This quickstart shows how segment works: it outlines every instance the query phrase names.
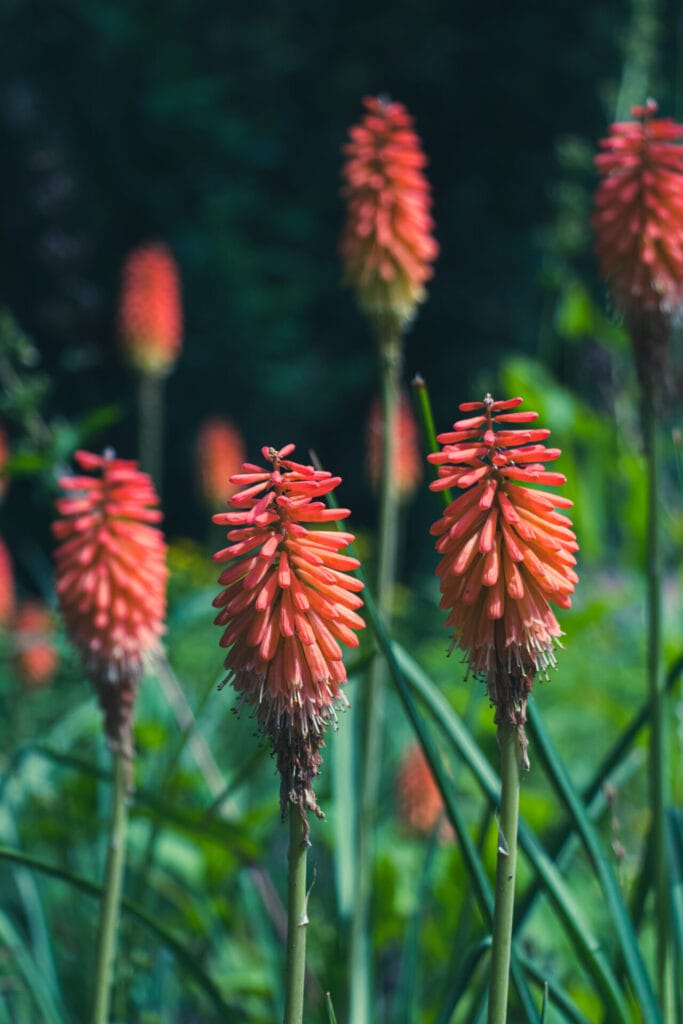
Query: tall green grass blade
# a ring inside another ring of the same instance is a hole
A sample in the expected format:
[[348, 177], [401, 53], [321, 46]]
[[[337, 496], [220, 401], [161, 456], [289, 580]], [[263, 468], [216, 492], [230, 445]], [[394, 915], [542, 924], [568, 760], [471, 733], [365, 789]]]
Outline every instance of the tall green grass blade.
[[484, 956], [491, 947], [491, 936], [487, 935], [474, 947], [468, 951], [462, 960], [461, 964], [447, 997], [443, 1002], [434, 1024], [449, 1024], [454, 1013], [463, 996], [470, 986], [478, 966]]
[[337, 1020], [334, 1009], [331, 996], [328, 991], [326, 994], [326, 1005], [328, 1017], [328, 1024], [337, 1024]]
[[55, 1000], [48, 984], [21, 936], [7, 916], [0, 911], [0, 942], [4, 948], [4, 952], [13, 960], [19, 973], [23, 978], [27, 989], [41, 1015], [39, 1020], [48, 1024], [65, 1024], [65, 1016]]
[[[519, 831], [519, 843], [526, 856], [538, 873], [562, 923], [580, 951], [583, 965], [593, 978], [615, 1021], [630, 1021], [630, 1015], [623, 995], [619, 988], [613, 971], [598, 939], [594, 936], [581, 911], [551, 859], [525, 823], [520, 820]], [[470, 768], [482, 789], [493, 803], [497, 804], [500, 790], [497, 778], [470, 736], [463, 736], [464, 730], [456, 714], [439, 693], [424, 672], [403, 648], [396, 644], [390, 647], [392, 672], [399, 691], [406, 685], [402, 672], [426, 704], [441, 729]]]
[[680, 965], [675, 981], [675, 992], [677, 1019], [683, 1022], [683, 812], [677, 808], [669, 808], [667, 812], [667, 851], [669, 878], [670, 899], [672, 911], [673, 931], [675, 954], [675, 962]]
[[545, 981], [543, 991], [543, 996], [541, 1014], [541, 1024], [549, 1024], [548, 1001], [548, 983]]
[[412, 1024], [416, 1017], [416, 1006], [419, 1006], [420, 971], [419, 941], [421, 928], [426, 915], [429, 895], [433, 887], [433, 878], [442, 820], [441, 818], [432, 831], [423, 860], [417, 890], [415, 907], [408, 921], [401, 958], [400, 979], [395, 998], [397, 1011], [393, 1018], [395, 1024]]
[[[159, 942], [173, 953], [177, 961], [214, 1006], [222, 1014], [238, 1013], [238, 1008], [226, 1001], [211, 978], [199, 965], [196, 959], [186, 945], [139, 907], [123, 899], [121, 906], [123, 912], [141, 923]], [[103, 895], [102, 887], [96, 883], [18, 850], [0, 845], [0, 858], [61, 880], [94, 898], [101, 900]], [[63, 1020], [59, 1019], [54, 1024], [64, 1024]], [[229, 1016], [224, 1019], [234, 1019]]]
[[[417, 412], [417, 418], [420, 429], [423, 449], [426, 454], [430, 454], [438, 450], [438, 443], [436, 439], [435, 425], [429, 393], [426, 383], [420, 374], [416, 374], [412, 382], [412, 386], [414, 402]], [[445, 490], [441, 499], [447, 506], [452, 500], [452, 494], [451, 490]], [[437, 468], [432, 466], [434, 479], [438, 478]]]
[[595, 829], [544, 726], [541, 716], [534, 702], [530, 701], [528, 707], [528, 724], [535, 750], [544, 766], [549, 780], [575, 825], [603, 892], [633, 989], [645, 1019], [652, 1024], [657, 1024], [662, 1018], [630, 918], [617, 880]]

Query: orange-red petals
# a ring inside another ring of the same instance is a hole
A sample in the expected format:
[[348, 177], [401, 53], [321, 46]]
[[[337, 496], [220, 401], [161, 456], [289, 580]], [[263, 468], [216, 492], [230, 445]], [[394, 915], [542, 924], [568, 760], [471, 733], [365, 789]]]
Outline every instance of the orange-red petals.
[[11, 558], [7, 546], [0, 536], [0, 627], [7, 626], [13, 614], [15, 605], [15, 592], [14, 575]]
[[349, 130], [350, 141], [344, 148], [346, 159], [342, 173], [344, 184], [342, 193], [347, 202], [347, 216], [340, 243], [345, 281], [355, 288], [360, 306], [368, 315], [405, 325], [413, 316], [417, 305], [426, 298], [425, 284], [432, 274], [432, 264], [438, 253], [438, 246], [432, 235], [431, 200], [430, 187], [423, 171], [426, 161], [419, 138], [414, 131], [412, 119], [402, 104], [380, 97], [366, 97], [364, 101], [366, 112], [360, 123]]
[[165, 244], [154, 243], [141, 246], [130, 253], [123, 268], [119, 315], [120, 334], [125, 353], [132, 364], [139, 372], [158, 377], [166, 376], [172, 369], [180, 353], [182, 342], [182, 312], [179, 271], [171, 251]]
[[[397, 409], [394, 433], [392, 474], [396, 495], [400, 501], [406, 501], [414, 494], [422, 479], [423, 474], [418, 426], [409, 400], [405, 393], [401, 392]], [[376, 398], [372, 404], [366, 430], [367, 450], [367, 470], [373, 488], [378, 489], [382, 478], [385, 428], [380, 399]]]
[[160, 530], [150, 524], [160, 520], [155, 489], [148, 475], [139, 471], [135, 462], [79, 451], [73, 456], [79, 468], [92, 474], [61, 478], [60, 485], [67, 495], [55, 502], [62, 518], [53, 523], [53, 533], [60, 543], [55, 551], [56, 589], [69, 637], [81, 654], [85, 670], [95, 685], [106, 715], [106, 731], [113, 742], [128, 738], [122, 734], [129, 723], [129, 712], [145, 655], [156, 649], [164, 629], [166, 572], [164, 540]]
[[[410, 831], [424, 835], [431, 833], [444, 814], [443, 800], [421, 746], [413, 743], [404, 754], [396, 779], [396, 790], [399, 814], [402, 824]], [[444, 818], [441, 833], [443, 839], [452, 837], [452, 830]]]
[[643, 309], [671, 311], [680, 305], [683, 298], [683, 145], [683, 127], [672, 120], [656, 118], [657, 104], [653, 101], [631, 110], [635, 120], [612, 124], [608, 138], [600, 140], [601, 153], [594, 159], [602, 180], [596, 192], [592, 225], [596, 238], [596, 248], [602, 274], [609, 280], [616, 302], [627, 313]]
[[482, 403], [464, 403], [459, 409], [469, 413], [482, 408], [482, 415], [458, 421], [447, 435], [443, 449], [429, 459], [438, 466], [439, 479], [430, 485], [434, 491], [443, 489], [443, 483], [463, 489], [432, 528], [441, 559], [436, 570], [441, 582], [441, 606], [450, 612], [447, 622], [472, 671], [485, 678], [492, 701], [498, 706], [499, 721], [510, 720], [523, 726], [523, 704], [535, 673], [555, 664], [554, 645], [561, 632], [548, 600], [567, 608], [578, 577], [573, 570], [577, 545], [569, 518], [553, 509], [571, 507], [571, 502], [544, 491], [530, 490], [513, 481], [545, 482], [556, 486], [565, 482], [563, 475], [545, 471], [544, 462], [559, 457], [559, 449], [546, 449], [541, 442], [549, 431], [497, 429], [499, 424], [532, 422], [538, 414], [508, 412], [520, 404], [520, 398], [495, 403], [488, 395]]
[[279, 451], [264, 447], [263, 455], [272, 465], [269, 471], [248, 463], [231, 480], [244, 486], [228, 500], [232, 511], [214, 516], [213, 521], [231, 527], [226, 537], [231, 543], [213, 556], [216, 561], [228, 564], [218, 579], [225, 588], [212, 603], [220, 610], [215, 620], [224, 630], [220, 645], [229, 649], [224, 663], [230, 680], [244, 702], [254, 707], [261, 730], [272, 739], [282, 777], [281, 801], [284, 813], [290, 800], [302, 807], [318, 810], [311, 783], [317, 769], [324, 727], [343, 702], [341, 686], [347, 679], [340, 644], [358, 646], [356, 631], [365, 625], [355, 610], [363, 604], [357, 594], [363, 583], [347, 573], [360, 565], [356, 559], [340, 553], [354, 538], [347, 532], [308, 527], [345, 518], [349, 510], [329, 508], [317, 499], [329, 493], [341, 480], [327, 472], [288, 460], [294, 446], [289, 445]]
[[198, 491], [205, 505], [210, 508], [223, 504], [238, 490], [242, 482], [237, 476], [246, 458], [246, 451], [244, 441], [239, 431], [229, 420], [216, 416], [204, 420], [199, 429], [196, 442], [196, 459]]
[[19, 604], [13, 625], [13, 662], [16, 673], [25, 687], [32, 690], [49, 686], [57, 669], [58, 661], [58, 653], [54, 641], [54, 623], [49, 610], [40, 601], [28, 600]]

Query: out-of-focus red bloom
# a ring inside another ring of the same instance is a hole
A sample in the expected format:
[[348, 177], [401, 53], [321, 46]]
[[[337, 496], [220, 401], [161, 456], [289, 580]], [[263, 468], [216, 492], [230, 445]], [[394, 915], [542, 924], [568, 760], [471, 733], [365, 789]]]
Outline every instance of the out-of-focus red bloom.
[[511, 722], [523, 728], [526, 702], [535, 673], [555, 665], [554, 646], [562, 632], [548, 601], [566, 609], [578, 578], [574, 570], [577, 543], [569, 518], [555, 509], [571, 507], [572, 501], [546, 491], [527, 488], [527, 484], [563, 485], [565, 476], [546, 470], [544, 463], [557, 458], [562, 452], [543, 446], [550, 431], [526, 426], [537, 419], [537, 412], [512, 412], [523, 400], [519, 398], [495, 402], [488, 394], [483, 402], [462, 403], [459, 409], [472, 415], [455, 423], [452, 431], [438, 436], [444, 450], [428, 457], [439, 467], [439, 479], [429, 486], [436, 491], [456, 487], [465, 492], [453, 501], [430, 531], [439, 538], [435, 547], [442, 557], [437, 568], [442, 594], [441, 607], [450, 611], [447, 622], [472, 671], [484, 679], [499, 723]]
[[229, 420], [217, 416], [206, 419], [199, 428], [196, 444], [196, 458], [198, 489], [205, 504], [210, 508], [223, 504], [239, 489], [239, 485], [230, 482], [230, 478], [238, 473], [247, 456], [244, 441], [240, 432]]
[[225, 628], [220, 644], [229, 649], [225, 662], [229, 679], [245, 703], [253, 706], [261, 730], [271, 738], [281, 776], [281, 807], [284, 815], [290, 802], [298, 805], [303, 815], [307, 807], [320, 814], [311, 783], [317, 773], [324, 728], [343, 700], [340, 686], [347, 680], [340, 643], [353, 647], [359, 645], [355, 631], [365, 626], [356, 610], [363, 604], [358, 595], [363, 583], [347, 573], [360, 565], [356, 559], [339, 553], [353, 540], [353, 535], [323, 526], [349, 516], [348, 509], [331, 509], [321, 499], [340, 483], [340, 477], [289, 460], [295, 446], [290, 444], [278, 451], [264, 446], [262, 456], [273, 465], [267, 468], [247, 463], [231, 481], [243, 488], [230, 498], [231, 511], [212, 516], [215, 523], [229, 527], [229, 546], [213, 555], [215, 561], [228, 563], [218, 580], [225, 588], [212, 603], [220, 609], [215, 622]]
[[14, 575], [11, 558], [5, 542], [0, 537], [0, 627], [6, 627], [13, 615], [15, 606], [15, 592]]
[[[415, 492], [423, 476], [422, 462], [420, 453], [419, 432], [410, 402], [405, 394], [401, 393], [396, 416], [396, 435], [394, 439], [393, 462], [393, 477], [397, 495], [400, 500], [406, 500]], [[368, 474], [373, 487], [379, 488], [382, 475], [384, 435], [384, 425], [380, 400], [376, 397], [372, 404], [367, 426], [367, 458]]]
[[367, 111], [359, 124], [350, 129], [350, 141], [344, 148], [346, 159], [342, 173], [344, 184], [342, 193], [347, 202], [347, 217], [340, 244], [346, 282], [355, 288], [360, 306], [371, 317], [405, 326], [426, 296], [425, 283], [432, 275], [432, 264], [438, 253], [438, 246], [432, 235], [431, 200], [430, 187], [423, 171], [426, 161], [419, 138], [413, 129], [413, 121], [403, 105], [383, 98], [367, 97], [363, 101]]
[[135, 368], [141, 373], [161, 378], [171, 372], [180, 353], [182, 342], [182, 310], [178, 267], [170, 250], [165, 244], [154, 243], [141, 246], [130, 253], [124, 265], [119, 316], [121, 338], [127, 356]]
[[420, 744], [414, 744], [409, 747], [404, 756], [396, 780], [396, 790], [398, 799], [400, 819], [407, 828], [417, 833], [430, 834], [444, 813], [444, 806], [442, 798]]
[[105, 729], [112, 744], [128, 743], [132, 706], [145, 655], [156, 650], [164, 630], [166, 569], [164, 536], [154, 525], [162, 519], [153, 485], [148, 475], [139, 471], [136, 462], [80, 451], [73, 456], [83, 474], [61, 478], [60, 485], [67, 494], [55, 503], [61, 518], [53, 524], [53, 532], [59, 544], [55, 552], [56, 588], [69, 637], [81, 654], [85, 668], [95, 687], [105, 714]]
[[613, 124], [608, 137], [599, 141], [603, 151], [594, 159], [602, 179], [596, 193], [592, 223], [596, 236], [596, 247], [602, 274], [609, 280], [617, 303], [628, 313], [633, 307], [670, 310], [680, 305], [683, 298], [683, 145], [683, 126], [670, 119], [656, 118], [657, 105], [653, 100], [644, 105], [632, 108], [634, 121]]
[[53, 678], [58, 664], [58, 653], [54, 643], [54, 624], [49, 610], [42, 603], [32, 600], [25, 600], [19, 605], [14, 622], [14, 667], [20, 679], [27, 689], [39, 689], [49, 685]]

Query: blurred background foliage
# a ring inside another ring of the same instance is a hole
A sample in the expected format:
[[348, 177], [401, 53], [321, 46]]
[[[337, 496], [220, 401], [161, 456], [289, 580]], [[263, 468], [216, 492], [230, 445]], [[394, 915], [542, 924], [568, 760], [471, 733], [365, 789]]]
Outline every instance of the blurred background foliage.
[[[195, 433], [205, 416], [219, 411], [240, 426], [253, 459], [262, 445], [295, 442], [303, 461], [309, 448], [344, 479], [339, 498], [352, 509], [359, 550], [372, 564], [376, 507], [365, 469], [365, 420], [379, 383], [372, 335], [341, 286], [336, 250], [343, 212], [339, 191], [340, 149], [367, 93], [385, 92], [408, 105], [428, 155], [440, 258], [406, 348], [406, 385], [418, 370], [427, 379], [439, 431], [449, 427], [462, 400], [520, 394], [552, 430], [576, 507], [582, 579], [574, 612], [561, 617], [567, 636], [559, 672], [539, 687], [549, 728], [580, 785], [643, 699], [642, 466], [635, 382], [627, 338], [608, 310], [595, 269], [589, 226], [594, 147], [611, 120], [651, 93], [664, 114], [683, 117], [682, 12], [671, 0], [488, 4], [330, 2], [248, 5], [172, 0], [162, 8], [121, 0], [5, 0], [0, 9], [0, 264], [0, 410], [10, 437], [12, 483], [0, 513], [0, 530], [12, 553], [19, 592], [52, 601], [49, 527], [55, 475], [79, 444], [137, 454], [135, 384], [120, 355], [115, 318], [121, 265], [130, 248], [151, 238], [167, 241], [180, 265], [185, 313], [184, 352], [168, 384], [164, 503], [171, 569], [168, 658], [197, 716], [197, 728], [180, 753], [184, 711], [164, 671], [141, 687], [136, 733], [140, 795], [132, 814], [129, 896], [178, 938], [191, 961], [213, 979], [236, 1021], [270, 1022], [279, 1015], [285, 832], [277, 826], [274, 766], [230, 715], [230, 694], [214, 695], [221, 660], [209, 603], [216, 589], [207, 547], [216, 540], [195, 490]], [[3, 637], [0, 822], [4, 840], [83, 878], [100, 877], [108, 786], [99, 717], [64, 638], [56, 632], [60, 663], [51, 687], [27, 692], [14, 667], [11, 638]], [[393, 782], [411, 731], [391, 699], [374, 895], [382, 1019], [402, 1021], [406, 976], [413, 978], [423, 1021], [436, 1021], [457, 964], [448, 961], [482, 931], [454, 842], [413, 836], [399, 823]], [[83, 968], [91, 953], [96, 904], [68, 885], [16, 867], [5, 873], [0, 921], [0, 1020], [17, 1021], [86, 1019], [89, 994]], [[439, 505], [424, 487], [405, 515], [396, 632], [493, 756], [495, 738], [479, 686], [463, 686], [457, 658], [448, 661], [428, 529]], [[314, 829], [316, 879], [310, 938], [312, 1020], [324, 1020], [323, 990], [343, 1008], [345, 985], [343, 922], [349, 906], [345, 729], [330, 737], [321, 797], [329, 822]], [[170, 945], [127, 915], [116, 1007], [117, 1019], [145, 1023], [221, 1019], [210, 991]], [[680, 415], [683, 372], [677, 340], [666, 416], [666, 641], [669, 658], [677, 654], [682, 536]], [[635, 749], [627, 792], [600, 824], [627, 890], [637, 869], [646, 814], [640, 750]], [[569, 958], [561, 931], [542, 908], [531, 918], [524, 942], [560, 975], [590, 1020], [600, 1013], [584, 974]], [[524, 783], [523, 814], [541, 833], [557, 826], [557, 808], [540, 772]], [[455, 765], [455, 785], [468, 819], [490, 835], [477, 788]], [[578, 871], [586, 912], [604, 926], [593, 881]], [[411, 927], [420, 931], [420, 959], [410, 952]], [[424, 903], [418, 902], [418, 879], [430, 881]], [[350, 700], [360, 680], [351, 667]]]

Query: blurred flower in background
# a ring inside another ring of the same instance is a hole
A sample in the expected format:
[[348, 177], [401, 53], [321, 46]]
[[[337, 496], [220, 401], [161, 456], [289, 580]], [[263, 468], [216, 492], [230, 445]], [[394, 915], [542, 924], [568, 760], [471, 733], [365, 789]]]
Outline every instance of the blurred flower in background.
[[224, 505], [239, 488], [238, 484], [231, 483], [230, 477], [238, 473], [246, 458], [246, 449], [242, 435], [235, 425], [228, 419], [218, 416], [214, 416], [204, 420], [200, 426], [196, 439], [195, 458], [198, 492], [204, 504], [212, 511], [217, 506]]
[[[396, 779], [396, 791], [400, 821], [410, 831], [421, 834], [430, 834], [443, 815], [444, 811], [443, 800], [421, 746], [414, 742], [405, 752]], [[444, 817], [441, 838], [452, 837], [453, 833], [449, 822]]]
[[54, 641], [54, 621], [48, 608], [41, 602], [34, 600], [26, 600], [19, 604], [13, 624], [13, 663], [16, 674], [27, 689], [38, 689], [50, 685], [58, 665], [58, 653]]
[[13, 615], [15, 606], [15, 592], [14, 575], [10, 553], [4, 541], [0, 537], [0, 626], [7, 627]]
[[123, 270], [119, 315], [119, 324], [122, 343], [127, 358], [138, 372], [155, 377], [165, 377], [171, 372], [180, 353], [182, 344], [182, 309], [179, 270], [170, 249], [164, 243], [150, 243], [141, 246], [130, 253], [125, 262]]
[[425, 283], [432, 275], [432, 264], [438, 253], [438, 246], [432, 235], [431, 190], [423, 171], [427, 161], [418, 136], [413, 129], [413, 120], [402, 104], [382, 97], [366, 97], [364, 101], [366, 112], [360, 123], [349, 130], [350, 140], [343, 148], [346, 159], [342, 172], [344, 184], [342, 194], [347, 203], [347, 215], [340, 242], [345, 282], [355, 288], [359, 306], [372, 319], [403, 327], [413, 318], [417, 305], [426, 299]]
[[[406, 501], [414, 494], [422, 480], [423, 472], [418, 426], [407, 394], [401, 392], [396, 418], [397, 426], [392, 450], [393, 460], [393, 472], [395, 492], [399, 500]], [[380, 400], [377, 396], [372, 402], [366, 428], [367, 458], [367, 466], [368, 476], [374, 489], [378, 490], [381, 482], [384, 438], [384, 427]]]

